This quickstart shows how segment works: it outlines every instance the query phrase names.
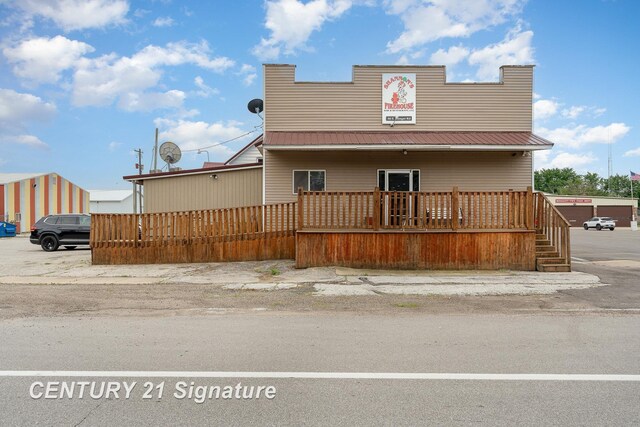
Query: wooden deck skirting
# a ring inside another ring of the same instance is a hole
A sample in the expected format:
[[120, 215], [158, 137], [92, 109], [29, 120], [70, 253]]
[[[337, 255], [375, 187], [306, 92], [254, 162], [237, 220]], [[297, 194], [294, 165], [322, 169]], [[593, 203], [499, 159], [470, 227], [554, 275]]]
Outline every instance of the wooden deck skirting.
[[394, 230], [388, 230], [373, 232], [366, 230], [315, 231], [304, 230], [296, 232], [296, 267], [340, 266], [356, 268], [411, 269], [457, 270], [492, 270], [505, 269], [530, 271], [535, 270], [535, 230], [451, 230], [399, 232]]

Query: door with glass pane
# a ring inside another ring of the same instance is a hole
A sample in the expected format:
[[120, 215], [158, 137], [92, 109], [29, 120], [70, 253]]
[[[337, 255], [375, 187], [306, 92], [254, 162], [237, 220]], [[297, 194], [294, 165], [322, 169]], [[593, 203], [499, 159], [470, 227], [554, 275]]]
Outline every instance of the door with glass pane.
[[408, 192], [413, 191], [419, 191], [419, 170], [378, 170], [378, 184], [381, 191], [388, 192], [383, 195], [380, 206], [382, 211], [380, 217], [384, 221], [382, 225], [393, 228], [413, 225], [416, 214], [417, 203]]

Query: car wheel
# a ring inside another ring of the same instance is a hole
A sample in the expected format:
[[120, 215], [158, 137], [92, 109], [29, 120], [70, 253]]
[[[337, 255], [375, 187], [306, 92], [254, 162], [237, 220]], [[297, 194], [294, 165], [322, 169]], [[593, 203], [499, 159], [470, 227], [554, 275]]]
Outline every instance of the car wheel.
[[603, 227], [599, 224], [598, 225], [597, 223], [596, 228], [599, 232], [602, 228]]
[[589, 228], [587, 224], [584, 224], [583, 227], [585, 230], [588, 230]]
[[613, 227], [609, 229], [612, 231], [614, 231], [615, 227]]
[[75, 249], [77, 246], [64, 246], [66, 249], [71, 250]]
[[59, 248], [59, 243], [56, 237], [54, 236], [48, 235], [44, 237], [43, 237], [41, 241], [41, 246], [43, 250], [49, 252], [55, 251]]

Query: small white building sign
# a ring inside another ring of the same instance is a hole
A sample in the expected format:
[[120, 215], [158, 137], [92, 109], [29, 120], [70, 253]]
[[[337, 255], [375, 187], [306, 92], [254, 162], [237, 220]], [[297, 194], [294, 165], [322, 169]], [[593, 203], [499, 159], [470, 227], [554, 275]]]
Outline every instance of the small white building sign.
[[416, 74], [406, 73], [394, 73], [392, 74], [382, 74], [382, 124], [416, 124]]

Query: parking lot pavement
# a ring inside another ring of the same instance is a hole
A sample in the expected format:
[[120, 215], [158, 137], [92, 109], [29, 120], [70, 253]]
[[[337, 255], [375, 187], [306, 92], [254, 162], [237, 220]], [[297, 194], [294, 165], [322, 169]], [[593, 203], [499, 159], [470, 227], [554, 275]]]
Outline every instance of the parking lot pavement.
[[632, 231], [627, 228], [616, 228], [613, 232], [609, 231], [584, 230], [580, 228], [573, 228], [571, 232], [572, 254], [572, 266], [573, 270], [597, 275], [603, 281], [613, 285], [609, 287], [594, 288], [587, 291], [573, 290], [567, 290], [562, 294], [579, 299], [593, 306], [608, 310], [625, 310], [629, 312], [640, 312], [640, 231]]
[[571, 231], [572, 255], [575, 261], [634, 261], [629, 265], [634, 265], [636, 261], [640, 267], [640, 231], [633, 231], [629, 228], [617, 228], [613, 231], [605, 230], [598, 231], [593, 229], [587, 231], [581, 228], [573, 227]]

